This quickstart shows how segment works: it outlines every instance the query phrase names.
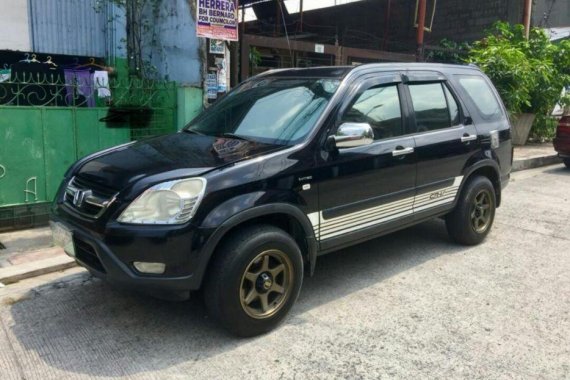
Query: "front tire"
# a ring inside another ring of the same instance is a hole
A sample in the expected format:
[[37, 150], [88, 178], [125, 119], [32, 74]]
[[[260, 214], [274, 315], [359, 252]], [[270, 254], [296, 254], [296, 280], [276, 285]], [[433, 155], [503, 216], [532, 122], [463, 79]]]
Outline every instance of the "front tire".
[[570, 158], [564, 158], [563, 161], [566, 167], [570, 169]]
[[281, 229], [268, 225], [259, 225], [239, 229], [226, 238], [218, 249], [205, 279], [204, 298], [208, 312], [233, 334], [244, 337], [254, 336], [268, 332], [277, 326], [284, 318], [298, 297], [303, 279], [303, 260], [301, 252], [294, 239]]
[[491, 230], [494, 219], [496, 206], [496, 197], [494, 188], [490, 180], [486, 177], [481, 176], [477, 176], [472, 178], [466, 183], [455, 208], [446, 218], [446, 225], [448, 233], [452, 240], [459, 244], [468, 245], [476, 245], [482, 242]]

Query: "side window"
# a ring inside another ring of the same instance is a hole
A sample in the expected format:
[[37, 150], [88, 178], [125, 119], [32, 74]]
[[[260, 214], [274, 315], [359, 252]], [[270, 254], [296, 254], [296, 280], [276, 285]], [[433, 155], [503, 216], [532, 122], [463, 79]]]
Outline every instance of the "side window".
[[350, 122], [369, 123], [374, 131], [374, 136], [375, 140], [399, 136], [403, 134], [402, 118], [398, 90], [396, 85], [378, 86], [366, 90], [361, 94], [357, 96], [354, 102], [342, 117], [341, 122]]
[[497, 99], [486, 80], [480, 76], [468, 75], [457, 75], [458, 83], [467, 94], [483, 117], [488, 120], [496, 120], [501, 119], [504, 115], [501, 107]]
[[[423, 132], [447, 128], [452, 125], [450, 117], [452, 110], [448, 108], [448, 104], [442, 83], [427, 83], [425, 84], [413, 84], [409, 85], [409, 89], [415, 114], [416, 124], [418, 132]], [[455, 103], [456, 112], [458, 112], [457, 105]]]
[[446, 95], [449, 111], [450, 114], [451, 126], [455, 126], [460, 124], [460, 116], [458, 104], [446, 85], [443, 85], [444, 90]]

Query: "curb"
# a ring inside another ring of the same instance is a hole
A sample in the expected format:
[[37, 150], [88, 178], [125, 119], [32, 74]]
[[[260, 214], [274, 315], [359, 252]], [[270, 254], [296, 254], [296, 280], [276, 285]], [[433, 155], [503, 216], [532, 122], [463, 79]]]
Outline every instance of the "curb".
[[0, 284], [6, 285], [30, 278], [54, 272], [63, 270], [77, 266], [77, 265], [74, 259], [63, 254], [56, 257], [12, 266], [4, 268], [0, 268]]
[[562, 159], [556, 154], [552, 154], [553, 155], [531, 157], [526, 159], [514, 160], [513, 163], [511, 172], [514, 172], [552, 165], [562, 163]]

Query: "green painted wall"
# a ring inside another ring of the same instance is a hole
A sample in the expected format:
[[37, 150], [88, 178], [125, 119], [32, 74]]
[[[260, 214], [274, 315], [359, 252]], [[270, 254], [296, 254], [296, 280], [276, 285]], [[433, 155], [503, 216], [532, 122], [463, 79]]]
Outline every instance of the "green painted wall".
[[180, 130], [189, 122], [203, 110], [203, 91], [201, 88], [191, 87], [177, 87], [177, 129]]
[[[176, 85], [176, 99], [155, 99], [159, 101], [162, 108], [169, 109], [176, 107], [176, 115], [170, 115], [160, 114], [165, 118], [173, 118], [175, 124], [176, 130], [180, 130], [203, 110], [203, 89], [198, 87]], [[114, 78], [120, 82], [129, 79], [128, 60], [123, 58], [115, 58], [113, 65], [115, 69]], [[174, 105], [171, 101], [174, 100]]]

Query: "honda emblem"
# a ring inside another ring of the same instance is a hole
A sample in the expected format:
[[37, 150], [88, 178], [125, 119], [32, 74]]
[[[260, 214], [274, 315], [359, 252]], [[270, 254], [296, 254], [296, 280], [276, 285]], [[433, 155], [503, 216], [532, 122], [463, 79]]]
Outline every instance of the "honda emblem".
[[73, 205], [78, 208], [82, 206], [86, 197], [88, 197], [92, 195], [92, 191], [90, 190], [77, 190], [74, 195], [73, 200]]

